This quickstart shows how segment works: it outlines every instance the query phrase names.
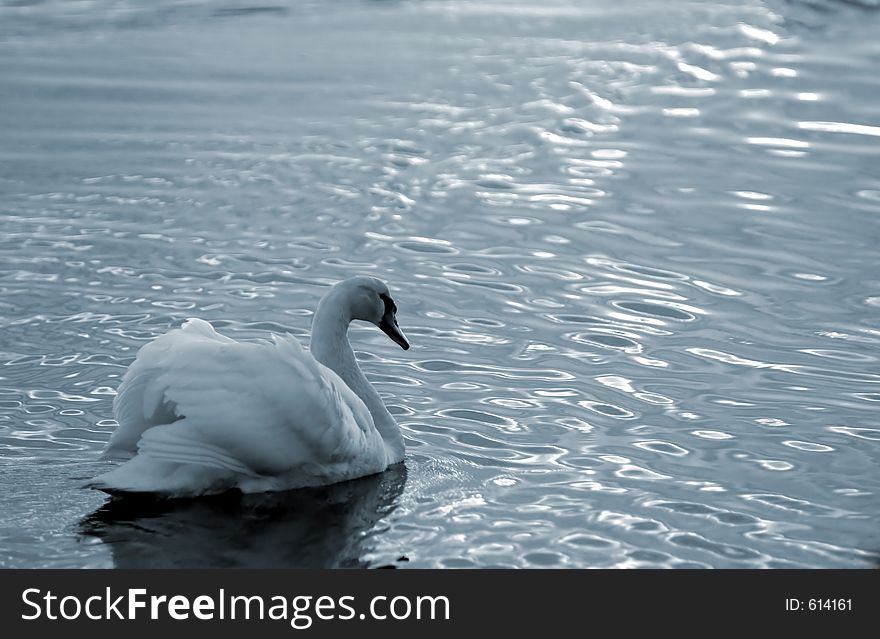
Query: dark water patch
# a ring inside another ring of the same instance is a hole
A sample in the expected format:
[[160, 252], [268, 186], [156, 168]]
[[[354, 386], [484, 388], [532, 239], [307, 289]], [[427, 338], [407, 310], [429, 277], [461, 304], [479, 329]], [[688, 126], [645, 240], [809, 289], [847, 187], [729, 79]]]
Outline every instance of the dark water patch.
[[639, 302], [614, 302], [613, 306], [638, 313], [652, 316], [681, 321], [692, 321], [696, 319], [696, 315], [674, 307], [665, 305]]

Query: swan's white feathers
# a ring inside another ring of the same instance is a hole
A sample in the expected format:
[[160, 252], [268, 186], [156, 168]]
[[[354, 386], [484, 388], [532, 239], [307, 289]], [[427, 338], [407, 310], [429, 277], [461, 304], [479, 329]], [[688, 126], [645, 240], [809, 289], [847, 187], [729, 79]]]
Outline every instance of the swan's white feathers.
[[249, 476], [256, 476], [254, 470], [242, 463], [227, 451], [204, 440], [195, 429], [184, 423], [177, 423], [157, 426], [150, 429], [145, 433], [138, 445], [138, 452], [154, 459], [181, 464], [193, 464], [211, 467]]
[[113, 406], [119, 425], [108, 443], [106, 454], [137, 454], [135, 458], [95, 480], [93, 485], [104, 489], [174, 492], [182, 488], [191, 493], [214, 491], [223, 481], [246, 490], [290, 488], [342, 480], [384, 470], [388, 462], [383, 442], [363, 401], [331, 370], [315, 360], [293, 336], [275, 336], [272, 342], [238, 342], [215, 332], [210, 323], [193, 319], [143, 347], [124, 377]]

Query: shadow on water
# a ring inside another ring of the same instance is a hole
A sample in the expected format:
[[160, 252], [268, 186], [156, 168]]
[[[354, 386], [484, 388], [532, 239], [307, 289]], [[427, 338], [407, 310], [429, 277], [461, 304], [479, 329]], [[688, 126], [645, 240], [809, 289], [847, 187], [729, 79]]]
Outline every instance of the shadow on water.
[[236, 492], [196, 499], [158, 499], [147, 496], [114, 496], [98, 509], [81, 520], [79, 526], [80, 535], [99, 539], [110, 548], [115, 568], [235, 567], [272, 568], [295, 568], [372, 567], [362, 558], [370, 532], [378, 520], [394, 511], [408, 475], [404, 464], [398, 464], [384, 473], [327, 487], [248, 495]]

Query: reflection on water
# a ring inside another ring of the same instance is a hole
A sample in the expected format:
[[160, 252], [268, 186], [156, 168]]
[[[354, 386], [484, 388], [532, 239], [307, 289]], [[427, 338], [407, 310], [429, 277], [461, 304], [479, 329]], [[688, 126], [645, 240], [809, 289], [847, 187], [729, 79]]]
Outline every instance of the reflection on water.
[[112, 498], [80, 522], [80, 534], [97, 538], [109, 547], [115, 568], [194, 568], [227, 567], [303, 568], [372, 567], [362, 559], [371, 533], [379, 520], [389, 516], [406, 482], [406, 468], [399, 464], [381, 474], [323, 488], [249, 495], [233, 492], [201, 499], [154, 500], [147, 497], [120, 496]]
[[[0, 2], [0, 480], [0, 566], [111, 566], [150, 557], [164, 564], [265, 563], [391, 565], [403, 554], [414, 567], [863, 567], [877, 563], [880, 505], [880, 324], [880, 176], [878, 172], [880, 17], [874, 2], [751, 0], [662, 1], [480, 0], [289, 2], [134, 0]], [[267, 511], [217, 501], [130, 511], [79, 485], [108, 467], [96, 458], [113, 428], [111, 402], [121, 376], [140, 345], [195, 315], [240, 340], [288, 331], [308, 343], [310, 317], [328, 284], [358, 272], [388, 280], [413, 349], [403, 352], [369, 326], [350, 331], [363, 367], [401, 424], [407, 446], [405, 486], [361, 495], [351, 513], [292, 495], [295, 505]], [[306, 541], [279, 550], [283, 536], [307, 538], [328, 529], [326, 545]]]

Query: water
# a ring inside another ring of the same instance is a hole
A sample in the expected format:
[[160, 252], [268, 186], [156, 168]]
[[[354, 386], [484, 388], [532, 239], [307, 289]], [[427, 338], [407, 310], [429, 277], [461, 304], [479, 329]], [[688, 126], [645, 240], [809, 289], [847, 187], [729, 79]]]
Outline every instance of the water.
[[[18, 0], [0, 3], [0, 507], [0, 566], [264, 565], [462, 567], [869, 567], [878, 564], [880, 499], [880, 275], [880, 75], [879, 11], [875, 2], [752, 0], [692, 2], [342, 1], [277, 3]], [[372, 273], [389, 282], [413, 348], [405, 353], [372, 327], [355, 327], [350, 334], [366, 371], [404, 428], [408, 449], [405, 468], [359, 482], [310, 492], [172, 504], [115, 504], [80, 483], [108, 467], [96, 458], [112, 430], [113, 389], [140, 346], [188, 317], [201, 316], [236, 339], [287, 330], [308, 341], [310, 316], [328, 284], [355, 273]]]

